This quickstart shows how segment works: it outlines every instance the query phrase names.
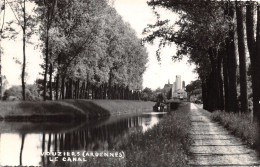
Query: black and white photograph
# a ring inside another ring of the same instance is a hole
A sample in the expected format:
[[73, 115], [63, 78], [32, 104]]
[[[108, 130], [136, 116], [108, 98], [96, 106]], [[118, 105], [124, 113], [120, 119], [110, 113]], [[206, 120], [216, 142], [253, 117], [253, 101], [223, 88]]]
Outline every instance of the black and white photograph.
[[0, 0], [0, 167], [26, 166], [35, 167], [160, 167], [241, 166], [245, 167], [260, 166], [260, 0]]

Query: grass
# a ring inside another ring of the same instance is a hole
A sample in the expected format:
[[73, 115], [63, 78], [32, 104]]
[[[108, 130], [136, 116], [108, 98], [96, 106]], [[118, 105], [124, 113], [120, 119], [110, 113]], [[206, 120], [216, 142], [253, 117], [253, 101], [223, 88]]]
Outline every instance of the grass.
[[135, 101], [115, 100], [66, 100], [62, 101], [58, 101], [36, 102], [1, 102], [0, 107], [0, 120], [13, 121], [59, 121], [57, 122], [64, 121], [68, 121], [76, 119], [81, 119], [101, 117], [112, 115], [119, 114], [131, 113], [144, 110], [149, 109], [151, 110], [154, 103], [152, 102]]
[[78, 118], [86, 118], [84, 112], [80, 110], [75, 106], [62, 102], [1, 102], [0, 107], [0, 114], [2, 118], [6, 121], [31, 121], [35, 122], [42, 121], [69, 121]]
[[121, 114], [126, 113], [138, 112], [142, 112], [145, 110], [152, 110], [152, 108], [155, 104], [155, 102], [147, 101], [142, 101], [124, 100], [95, 100], [91, 102], [95, 103], [94, 104], [98, 105], [104, 109], [108, 110], [111, 115]]
[[242, 114], [236, 113], [229, 113], [222, 111], [216, 111], [212, 113], [211, 118], [215, 121], [219, 122], [226, 128], [230, 131], [236, 136], [240, 138], [244, 141], [250, 146], [253, 147], [257, 146], [258, 141], [259, 139], [258, 130], [258, 126], [256, 122], [252, 122], [251, 119], [251, 117], [249, 113], [240, 113]]
[[86, 166], [97, 167], [102, 166], [106, 167], [111, 166], [119, 166], [117, 167], [125, 166], [129, 167], [158, 166], [187, 166], [187, 156], [189, 152], [189, 148], [192, 142], [189, 136], [189, 131], [191, 126], [191, 122], [189, 116], [188, 110], [189, 104], [186, 104], [176, 111], [173, 111], [166, 116], [161, 122], [151, 129], [144, 133], [140, 129], [128, 137], [121, 140], [119, 145], [117, 141], [114, 144], [113, 149], [120, 152], [124, 151], [125, 155], [125, 159], [113, 158], [106, 158], [102, 157], [94, 158], [88, 157], [87, 162], [83, 163], [79, 162], [67, 162], [61, 166]]
[[139, 133], [131, 136], [127, 144], [126, 142], [120, 149], [125, 150], [126, 154], [126, 159], [128, 166], [185, 166], [186, 164], [188, 151], [191, 144], [191, 140], [189, 137], [189, 131], [191, 126], [191, 122], [189, 118], [188, 108], [189, 106], [187, 103], [186, 105], [177, 110], [172, 112], [154, 128], [143, 134]]

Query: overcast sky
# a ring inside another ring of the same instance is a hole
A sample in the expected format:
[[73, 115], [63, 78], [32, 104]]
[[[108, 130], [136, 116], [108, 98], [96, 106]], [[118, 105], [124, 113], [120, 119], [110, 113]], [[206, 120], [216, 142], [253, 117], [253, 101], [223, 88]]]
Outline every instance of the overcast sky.
[[[165, 83], [167, 83], [169, 78], [171, 83], [175, 81], [175, 75], [181, 75], [186, 84], [192, 81], [197, 79], [197, 75], [193, 73], [194, 66], [187, 64], [187, 59], [185, 59], [180, 62], [173, 62], [171, 58], [176, 52], [176, 47], [174, 44], [170, 47], [166, 47], [161, 53], [162, 57], [162, 61], [160, 66], [156, 57], [156, 52], [158, 45], [146, 45], [149, 54], [149, 58], [148, 67], [144, 75], [143, 80], [144, 78], [143, 87], [149, 87], [155, 89], [159, 87], [163, 87]], [[127, 22], [129, 22], [132, 27], [136, 30], [138, 36], [142, 38], [142, 32], [145, 27], [149, 24], [153, 24], [156, 20], [156, 18], [152, 11], [152, 9], [147, 5], [146, 0], [114, 0], [114, 6], [118, 12], [123, 18]], [[171, 19], [173, 22], [178, 16], [174, 14], [169, 11], [164, 10], [160, 10], [161, 16], [164, 18]]]
[[[162, 50], [162, 60], [160, 66], [155, 55], [157, 49], [157, 45], [151, 46], [153, 45], [146, 45], [149, 55], [149, 61], [147, 65], [147, 69], [143, 77], [143, 87], [149, 87], [153, 89], [160, 87], [162, 88], [164, 84], [168, 82], [168, 78], [172, 83], [175, 79], [175, 75], [181, 75], [183, 80], [187, 83], [197, 78], [197, 75], [193, 73], [194, 66], [187, 65], [187, 59], [180, 62], [173, 62], [170, 57], [175, 54], [177, 48], [173, 45]], [[150, 7], [146, 4], [146, 0], [114, 0], [114, 6], [120, 15], [123, 17], [124, 21], [129, 22], [133, 29], [135, 29], [139, 37], [142, 37], [142, 32], [147, 24], [151, 24], [155, 22], [155, 17]], [[4, 51], [2, 58], [2, 74], [6, 76], [9, 86], [14, 85], [21, 85], [20, 74], [21, 76], [21, 66], [15, 63], [14, 59], [22, 60], [22, 37], [21, 35], [14, 41], [10, 41], [6, 39], [2, 40], [1, 44]], [[27, 74], [28, 72], [27, 83], [32, 84], [37, 78], [42, 77], [38, 74], [41, 72], [39, 65], [42, 61], [42, 56], [41, 51], [32, 45], [27, 45]], [[13, 19], [15, 18], [9, 8], [7, 8], [6, 15], [7, 16], [6, 21]], [[163, 17], [171, 17], [173, 20], [177, 16], [167, 11], [161, 11], [165, 16]], [[36, 37], [31, 41], [35, 44], [38, 43], [38, 39]]]

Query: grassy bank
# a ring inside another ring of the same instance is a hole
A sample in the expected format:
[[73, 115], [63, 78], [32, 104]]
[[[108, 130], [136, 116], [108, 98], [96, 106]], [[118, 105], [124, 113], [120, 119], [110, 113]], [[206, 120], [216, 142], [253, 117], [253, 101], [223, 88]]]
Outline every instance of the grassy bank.
[[125, 150], [126, 156], [127, 165], [130, 166], [185, 166], [189, 147], [191, 145], [191, 141], [188, 134], [191, 126], [191, 122], [189, 118], [189, 104], [185, 104], [187, 105], [182, 106], [177, 110], [172, 112], [163, 120], [155, 127], [144, 134], [139, 133], [132, 136], [129, 139], [125, 144], [120, 147], [123, 150]]
[[113, 150], [121, 152], [124, 151], [125, 155], [125, 159], [115, 158], [109, 158], [99, 157], [97, 158], [87, 157], [87, 162], [67, 162], [61, 166], [86, 166], [97, 167], [102, 166], [106, 167], [109, 166], [113, 167], [116, 166], [138, 167], [149, 166], [161, 166], [165, 167], [172, 166], [187, 166], [186, 164], [188, 151], [192, 141], [190, 140], [189, 135], [189, 131], [191, 126], [191, 122], [189, 118], [188, 110], [189, 104], [186, 104], [176, 111], [171, 112], [170, 114], [165, 116], [165, 118], [154, 127], [146, 132], [142, 133], [141, 129], [134, 133], [129, 137], [127, 137], [113, 144]]
[[240, 113], [242, 114], [236, 113], [229, 113], [221, 111], [216, 111], [212, 113], [211, 118], [215, 121], [219, 122], [226, 128], [230, 131], [236, 136], [239, 137], [246, 142], [249, 146], [254, 147], [257, 145], [257, 142], [259, 138], [258, 132], [258, 126], [256, 122], [251, 122], [251, 118], [249, 113]]
[[1, 102], [0, 107], [0, 120], [13, 121], [36, 121], [34, 122], [43, 121], [68, 121], [77, 119], [81, 119], [85, 120], [87, 118], [102, 117], [117, 114], [123, 114], [133, 112], [140, 112], [147, 109], [151, 109], [154, 104], [153, 102], [132, 101], [118, 100], [66, 100], [62, 101], [58, 101], [36, 102]]

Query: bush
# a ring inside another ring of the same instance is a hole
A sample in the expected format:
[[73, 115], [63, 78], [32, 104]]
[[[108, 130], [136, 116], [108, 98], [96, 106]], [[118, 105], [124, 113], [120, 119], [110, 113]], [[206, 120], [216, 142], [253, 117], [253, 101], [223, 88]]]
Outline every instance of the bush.
[[252, 119], [250, 113], [229, 113], [222, 111], [216, 111], [212, 113], [211, 118], [215, 121], [219, 122], [226, 128], [232, 132], [235, 136], [239, 137], [244, 140], [247, 144], [251, 146], [251, 147], [256, 146], [258, 139], [258, 126], [256, 122], [252, 122]]
[[[12, 87], [6, 90], [5, 91], [3, 96], [3, 100], [10, 101], [22, 100], [22, 87], [20, 86], [12, 86]], [[37, 87], [34, 85], [27, 85], [25, 91], [26, 100], [32, 101], [36, 101], [41, 100], [37, 91]]]

